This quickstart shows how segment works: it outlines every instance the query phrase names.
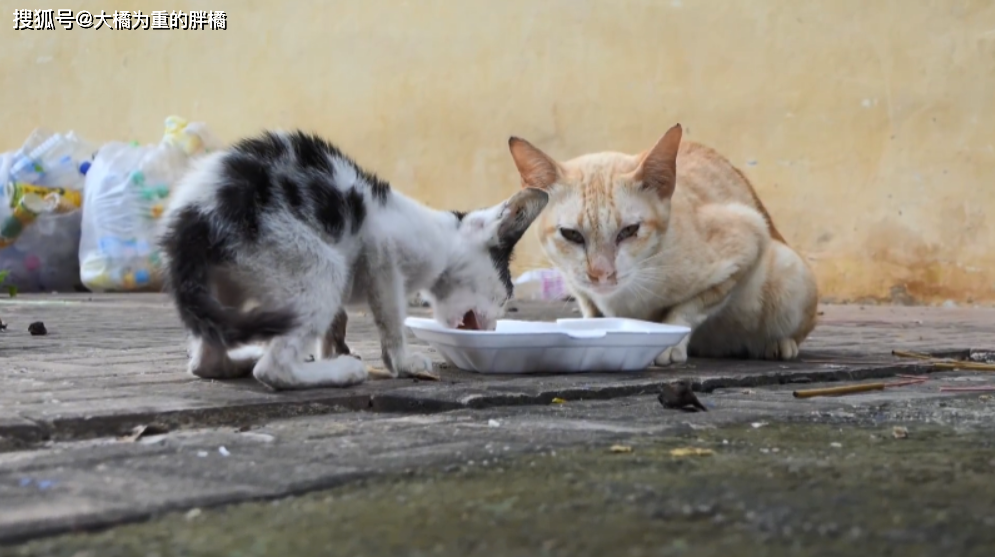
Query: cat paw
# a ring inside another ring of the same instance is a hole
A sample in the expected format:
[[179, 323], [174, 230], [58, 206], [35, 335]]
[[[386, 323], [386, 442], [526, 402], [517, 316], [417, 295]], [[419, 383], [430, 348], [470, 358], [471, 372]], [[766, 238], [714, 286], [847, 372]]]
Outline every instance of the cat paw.
[[799, 347], [793, 339], [787, 338], [774, 341], [770, 341], [765, 348], [764, 359], [769, 360], [792, 360], [798, 357], [799, 353]]
[[187, 369], [188, 373], [196, 377], [206, 379], [233, 379], [246, 377], [251, 375], [253, 368], [265, 352], [263, 347], [252, 345], [248, 345], [226, 352], [222, 352], [218, 349], [203, 348], [197, 357], [191, 359]]
[[266, 350], [264, 346], [258, 345], [248, 345], [228, 351], [228, 355], [231, 362], [231, 366], [235, 369], [238, 377], [250, 377], [255, 366], [262, 358], [265, 354]]
[[411, 376], [418, 377], [426, 375], [431, 375], [433, 370], [433, 363], [431, 359], [424, 355], [416, 352], [408, 352], [397, 358], [392, 358], [393, 367], [392, 372], [394, 376], [409, 377]]
[[357, 357], [351, 357], [347, 356], [340, 356], [332, 361], [338, 366], [334, 375], [336, 387], [347, 387], [364, 383], [368, 378], [368, 371], [366, 365]]
[[672, 364], [679, 364], [687, 361], [687, 348], [683, 343], [667, 349], [654, 360], [654, 364], [661, 367], [668, 366]]
[[319, 360], [307, 362], [287, 362], [261, 361], [252, 372], [255, 378], [275, 391], [332, 387], [343, 388], [363, 383], [368, 379], [368, 373], [365, 364], [355, 358], [337, 357], [330, 360]]

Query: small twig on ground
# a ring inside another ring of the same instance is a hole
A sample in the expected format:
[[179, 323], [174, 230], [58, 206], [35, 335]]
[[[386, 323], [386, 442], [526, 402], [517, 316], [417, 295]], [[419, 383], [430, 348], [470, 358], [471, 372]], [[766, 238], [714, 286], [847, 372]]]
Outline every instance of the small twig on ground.
[[893, 350], [892, 353], [893, 356], [904, 358], [909, 358], [923, 360], [931, 360], [935, 359], [933, 356], [926, 354], [915, 352], [904, 351], [898, 350]]
[[[920, 384], [929, 380], [929, 375], [896, 375], [895, 377], [908, 380], [889, 383], [870, 383], [818, 389], [795, 391], [793, 395], [797, 398], [807, 398], [823, 396], [836, 396], [860, 393], [897, 387]], [[920, 360], [930, 365], [935, 369], [946, 370], [956, 370], [995, 371], [995, 364], [969, 361], [955, 360], [947, 358], [939, 358], [923, 353], [898, 350], [892, 350], [892, 356]], [[939, 392], [995, 392], [995, 386], [982, 386], [980, 387], [940, 387]]]
[[920, 378], [913, 380], [887, 383], [881, 382], [850, 385], [843, 386], [794, 391], [793, 394], [795, 398], [808, 398], [824, 396], [837, 396], [867, 392], [889, 388], [920, 384], [926, 382], [926, 378]]
[[978, 362], [962, 361], [945, 361], [932, 363], [934, 366], [941, 369], [947, 369], [952, 370], [963, 369], [979, 371], [995, 371], [995, 364], [991, 364]]
[[838, 387], [822, 388], [794, 391], [792, 395], [796, 398], [808, 398], [824, 396], [835, 396], [859, 393], [885, 389], [885, 383], [867, 383], [865, 384], [850, 385]]
[[985, 386], [956, 387], [941, 387], [939, 392], [995, 392], [995, 385], [989, 385]]
[[802, 359], [798, 360], [798, 363], [809, 364], [824, 364], [847, 365], [881, 365], [893, 363], [889, 361], [875, 360], [846, 359], [843, 358], [839, 359]]
[[[370, 377], [376, 379], [396, 379], [390, 372], [385, 369], [379, 368], [373, 366], [367, 365], [367, 372]], [[441, 381], [440, 377], [434, 374], [427, 372], [419, 372], [410, 376], [410, 377], [414, 379], [432, 381]]]
[[367, 365], [367, 370], [368, 374], [371, 378], [382, 379], [392, 379], [393, 377], [390, 372], [384, 369], [371, 366]]
[[915, 378], [906, 381], [894, 382], [885, 384], [886, 388], [890, 388], [925, 383], [929, 378]]
[[893, 349], [892, 354], [897, 357], [910, 358], [926, 361], [935, 368], [947, 370], [956, 370], [961, 369], [981, 371], [995, 371], [995, 364], [960, 360], [955, 360], [947, 358], [936, 358], [926, 354], [894, 350]]

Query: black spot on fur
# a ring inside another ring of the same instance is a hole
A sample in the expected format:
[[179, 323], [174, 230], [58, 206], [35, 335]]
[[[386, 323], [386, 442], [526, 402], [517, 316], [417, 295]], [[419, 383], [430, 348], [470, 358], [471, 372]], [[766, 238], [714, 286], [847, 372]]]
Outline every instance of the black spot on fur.
[[[519, 236], [502, 242], [497, 246], [489, 249], [489, 253], [493, 266], [498, 272], [500, 278], [505, 287], [509, 299], [513, 294], [513, 285], [511, 277], [510, 264], [512, 258], [515, 245], [520, 237], [520, 233]], [[463, 211], [452, 210], [451, 212], [457, 219], [456, 223], [458, 227], [468, 213]], [[452, 286], [447, 284], [440, 279], [440, 288], [445, 287], [447, 291], [452, 289]]]
[[231, 346], [284, 334], [295, 326], [295, 316], [290, 310], [256, 310], [243, 313], [234, 308], [225, 308], [209, 293], [210, 271], [212, 267], [230, 262], [232, 248], [230, 236], [222, 236], [212, 224], [211, 218], [203, 214], [196, 207], [186, 207], [173, 216], [158, 245], [166, 257], [165, 280], [166, 290], [173, 298], [182, 322], [195, 336], [217, 344]]
[[369, 185], [372, 196], [382, 205], [386, 203], [390, 190], [390, 185], [375, 174], [364, 169], [332, 143], [316, 135], [300, 131], [296, 131], [287, 136], [290, 142], [297, 161], [302, 168], [318, 170], [333, 177], [334, 167], [330, 159], [339, 159], [355, 169], [358, 177]]
[[253, 241], [258, 238], [261, 212], [265, 211], [273, 200], [273, 186], [268, 168], [264, 162], [246, 155], [232, 153], [223, 159], [224, 176], [224, 184], [217, 190], [218, 201], [217, 212], [220, 217], [245, 236], [248, 240]]
[[306, 186], [313, 204], [313, 215], [315, 219], [325, 232], [337, 240], [341, 237], [346, 214], [346, 209], [344, 196], [334, 185], [327, 182], [323, 177], [315, 176], [308, 181]]
[[346, 195], [346, 206], [351, 224], [351, 234], [357, 234], [361, 228], [366, 218], [366, 211], [365, 202], [362, 194], [353, 186]]
[[495, 269], [498, 271], [501, 280], [505, 287], [509, 299], [513, 294], [513, 284], [511, 276], [510, 265], [513, 256], [514, 244], [502, 242], [500, 245], [489, 249], [489, 254]]
[[298, 131], [289, 135], [289, 140], [298, 164], [303, 168], [317, 170], [332, 175], [334, 171], [330, 157], [342, 157], [342, 153], [335, 147], [326, 141], [315, 135]]
[[386, 203], [388, 195], [390, 192], [390, 185], [385, 181], [381, 179], [377, 176], [362, 169], [357, 166], [358, 173], [363, 180], [369, 184], [373, 197], [382, 205]]
[[[181, 210], [171, 219], [169, 227], [160, 238], [159, 247], [168, 255], [170, 275], [185, 275], [190, 270], [204, 265], [225, 263], [229, 259], [231, 246], [228, 238], [218, 235], [210, 224], [209, 217], [200, 212], [196, 207], [188, 206]], [[173, 257], [181, 253], [185, 257]]]
[[196, 334], [221, 341], [202, 323], [210, 317], [197, 304], [207, 293], [208, 270], [211, 266], [223, 263], [227, 259], [229, 246], [225, 240], [214, 235], [209, 219], [194, 207], [186, 207], [176, 214], [170, 222], [169, 227], [161, 237], [159, 243], [160, 248], [166, 256], [165, 288], [175, 299], [181, 320], [188, 328]]
[[[283, 134], [266, 132], [257, 137], [243, 140], [235, 144], [223, 160], [217, 198], [218, 216], [246, 241], [258, 240], [267, 212], [288, 210], [297, 218], [339, 240], [346, 229], [358, 234], [368, 213], [367, 199], [376, 199], [381, 205], [386, 203], [390, 190], [389, 184], [361, 168], [334, 145], [316, 135], [300, 131]], [[336, 171], [337, 163], [353, 168], [359, 180], [370, 189], [364, 190], [359, 184], [341, 183]]]
[[298, 183], [286, 175], [282, 175], [277, 177], [281, 190], [289, 208], [300, 218], [305, 218], [303, 207], [305, 201], [304, 196]]
[[442, 273], [437, 279], [435, 283], [429, 289], [433, 296], [437, 299], [443, 300], [449, 297], [451, 294], [458, 286], [451, 272], [447, 270]]
[[272, 132], [265, 132], [259, 136], [251, 138], [244, 139], [233, 145], [232, 150], [236, 152], [246, 154], [262, 160], [275, 161], [283, 156], [287, 153], [287, 146], [284, 140], [276, 134]]

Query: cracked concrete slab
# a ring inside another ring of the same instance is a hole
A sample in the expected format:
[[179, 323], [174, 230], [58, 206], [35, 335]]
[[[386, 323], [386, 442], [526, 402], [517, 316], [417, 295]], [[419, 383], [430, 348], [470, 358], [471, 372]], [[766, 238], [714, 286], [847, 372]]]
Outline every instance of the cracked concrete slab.
[[[435, 414], [397, 415], [360, 412], [277, 420], [246, 431], [229, 428], [185, 429], [131, 441], [110, 438], [50, 443], [34, 450], [0, 453], [0, 478], [5, 504], [0, 511], [0, 541], [12, 542], [74, 529], [101, 527], [148, 518], [165, 512], [295, 495], [369, 478], [418, 469], [441, 469], [581, 446], [607, 448], [616, 442], [637, 446], [650, 440], [742, 423], [764, 424], [817, 417], [843, 424], [857, 416], [889, 415], [892, 420], [915, 422], [928, 412], [931, 420], [954, 424], [993, 423], [995, 402], [981, 403], [978, 409], [945, 411], [945, 400], [980, 397], [977, 393], [942, 393], [938, 387], [963, 383], [971, 374], [939, 373], [926, 383], [888, 391], [837, 398], [793, 399], [789, 386], [758, 389], [723, 389], [699, 397], [711, 411], [694, 413], [664, 409], [652, 394], [608, 400], [569, 401], [555, 404], [468, 409]], [[913, 407], [919, 408], [917, 416], [902, 412]]]
[[[273, 393], [252, 380], [210, 382], [185, 375], [185, 346], [181, 329], [166, 298], [160, 295], [35, 295], [0, 302], [0, 314], [11, 326], [0, 338], [0, 437], [22, 442], [44, 439], [69, 439], [119, 434], [154, 419], [173, 425], [244, 425], [277, 418], [361, 410], [405, 412], [428, 412], [518, 404], [542, 404], [555, 397], [612, 398], [657, 390], [660, 384], [678, 378], [691, 378], [703, 390], [727, 386], [755, 386], [797, 381], [825, 381], [888, 376], [920, 364], [890, 357], [891, 348], [929, 350], [983, 348], [991, 337], [994, 311], [915, 308], [823, 307], [822, 321], [803, 350], [802, 361], [790, 363], [692, 360], [686, 365], [631, 374], [520, 377], [488, 376], [441, 368], [442, 383], [420, 383], [409, 380], [374, 380], [352, 389]], [[371, 319], [362, 310], [350, 313], [349, 343], [369, 364], [380, 367], [378, 342]], [[571, 304], [520, 302], [508, 317], [522, 319], [552, 319], [575, 314]], [[26, 332], [28, 322], [44, 320], [50, 333], [35, 338]]]
[[[995, 327], [995, 311], [928, 308], [824, 307], [820, 325], [797, 362], [767, 362], [690, 360], [687, 365], [628, 374], [488, 376], [441, 368], [442, 381], [375, 380], [356, 388], [274, 393], [252, 381], [210, 382], [186, 376], [183, 336], [166, 298], [157, 295], [83, 296], [27, 296], [0, 304], [0, 316], [11, 326], [0, 337], [0, 484], [0, 541], [10, 542], [67, 531], [108, 526], [153, 517], [171, 511], [294, 495], [409, 470], [465, 467], [526, 454], [645, 441], [738, 424], [817, 418], [845, 423], [851, 419], [944, 420], [966, 427], [992, 420], [988, 413], [962, 405], [942, 406], [949, 400], [979, 399], [985, 395], [941, 393], [939, 387], [982, 383], [995, 375], [958, 372], [933, 373], [925, 384], [839, 398], [794, 399], [790, 391], [831, 382], [878, 380], [905, 373], [924, 374], [932, 370], [927, 364], [891, 357], [891, 349], [967, 352], [970, 348], [989, 348]], [[655, 399], [660, 386], [680, 378], [691, 379], [710, 412], [696, 413], [664, 410]], [[356, 311], [350, 317], [349, 342], [370, 364], [379, 365], [379, 349], [370, 318]], [[510, 318], [549, 319], [573, 314], [568, 304], [519, 303]], [[169, 432], [129, 441], [117, 438], [137, 426], [156, 423]], [[26, 333], [27, 322], [43, 320], [51, 334], [34, 338]]]

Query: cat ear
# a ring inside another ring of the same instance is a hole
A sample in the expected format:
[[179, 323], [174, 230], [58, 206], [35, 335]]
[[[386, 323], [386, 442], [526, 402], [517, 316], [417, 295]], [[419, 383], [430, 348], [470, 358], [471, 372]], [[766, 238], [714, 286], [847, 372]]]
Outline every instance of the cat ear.
[[512, 136], [509, 140], [509, 149], [522, 179], [522, 188], [530, 188], [547, 189], [559, 180], [561, 173], [558, 163], [526, 140]]
[[673, 193], [676, 183], [676, 159], [682, 136], [682, 128], [680, 124], [671, 127], [650, 151], [645, 154], [633, 176], [634, 180], [641, 182], [643, 189], [653, 191], [663, 199], [669, 198]]
[[546, 191], [530, 187], [525, 187], [507, 200], [497, 232], [498, 239], [501, 244], [507, 246], [512, 246], [516, 244], [531, 224], [539, 215], [547, 204], [549, 197]]

